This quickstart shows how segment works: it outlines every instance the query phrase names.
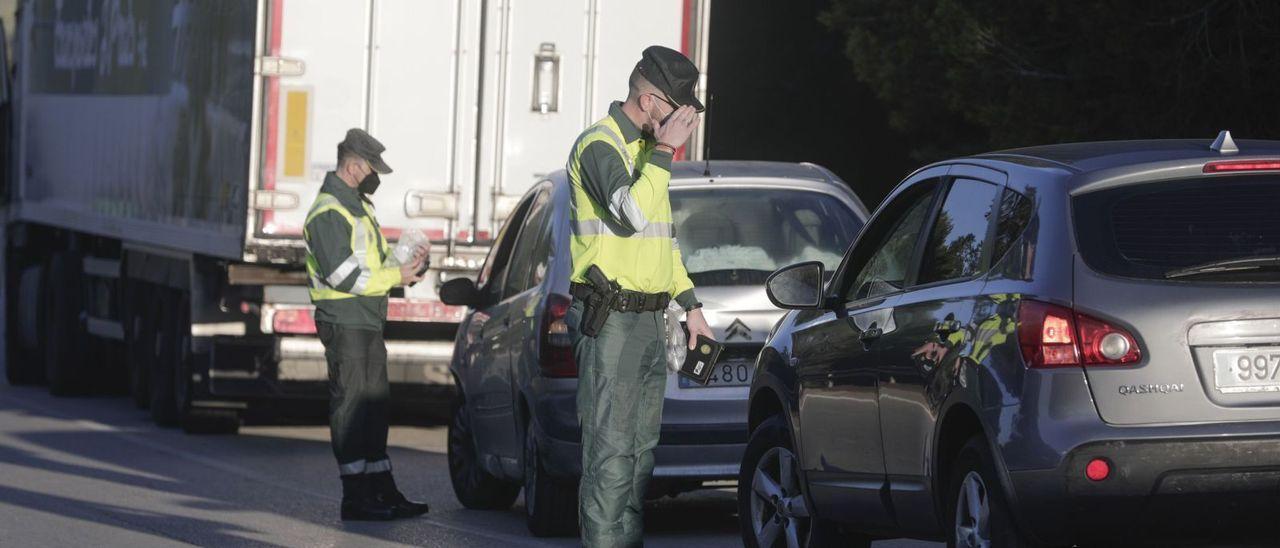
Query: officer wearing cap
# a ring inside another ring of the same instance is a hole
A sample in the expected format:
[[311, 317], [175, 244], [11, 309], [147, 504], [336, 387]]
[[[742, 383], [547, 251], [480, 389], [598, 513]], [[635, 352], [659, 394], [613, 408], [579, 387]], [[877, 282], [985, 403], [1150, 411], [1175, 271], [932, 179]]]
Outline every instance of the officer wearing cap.
[[324, 345], [329, 377], [331, 443], [338, 465], [343, 488], [341, 515], [342, 520], [386, 520], [418, 516], [428, 512], [428, 505], [407, 500], [397, 489], [387, 453], [389, 383], [387, 376], [387, 355], [382, 332], [387, 315], [388, 293], [395, 286], [411, 284], [422, 278], [417, 274], [426, 263], [429, 246], [419, 249], [409, 264], [400, 265], [391, 260], [370, 198], [380, 183], [379, 175], [393, 172], [380, 156], [385, 147], [362, 129], [350, 129], [338, 147], [338, 169], [327, 173], [320, 191], [306, 218], [304, 234], [308, 250], [306, 264], [318, 335]]
[[[628, 98], [610, 105], [609, 115], [582, 132], [571, 150], [567, 167], [572, 188], [571, 237], [573, 303], [567, 318], [580, 375], [577, 398], [582, 444], [582, 476], [578, 495], [582, 542], [587, 546], [631, 546], [641, 544], [643, 499], [653, 468], [653, 450], [658, 441], [666, 377], [664, 311], [672, 298], [686, 310], [691, 349], [698, 335], [712, 337], [686, 271], [673, 230], [668, 187], [673, 156], [695, 131], [703, 107], [693, 93], [700, 72], [685, 56], [669, 48], [654, 46], [645, 49], [630, 77]], [[596, 288], [587, 272], [595, 265], [622, 294], [594, 337], [582, 333], [584, 311]]]

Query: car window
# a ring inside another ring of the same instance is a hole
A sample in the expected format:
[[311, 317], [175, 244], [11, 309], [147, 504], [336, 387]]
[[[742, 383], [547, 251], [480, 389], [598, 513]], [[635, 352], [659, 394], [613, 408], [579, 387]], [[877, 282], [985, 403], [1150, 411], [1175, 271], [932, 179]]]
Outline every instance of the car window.
[[503, 293], [504, 299], [527, 290], [531, 285], [530, 271], [536, 263], [539, 254], [544, 255], [541, 262], [545, 263], [546, 247], [541, 245], [549, 211], [549, 192], [543, 190], [534, 196], [529, 212], [514, 245], [513, 254]]
[[526, 199], [519, 204], [514, 212], [503, 225], [494, 241], [477, 280], [477, 284], [484, 296], [484, 302], [492, 302], [492, 298], [497, 297], [502, 284], [517, 234], [518, 228], [524, 220], [529, 209], [530, 200]]
[[1081, 258], [1093, 270], [1114, 276], [1177, 282], [1206, 281], [1241, 283], [1275, 282], [1280, 278], [1269, 262], [1280, 253], [1280, 178], [1270, 174], [1247, 174], [1142, 183], [1089, 192], [1072, 198], [1073, 219]]
[[761, 285], [772, 272], [787, 265], [808, 261], [821, 261], [828, 272], [834, 271], [862, 224], [851, 208], [835, 196], [821, 192], [792, 188], [766, 189], [728, 186], [721, 188], [678, 188], [671, 191], [672, 214], [682, 258], [691, 279], [696, 286]]
[[[902, 289], [920, 235], [932, 204], [937, 179], [919, 183], [912, 189], [896, 197], [868, 227], [864, 238], [860, 240], [854, 251], [850, 272], [857, 272], [846, 286], [844, 296], [847, 302], [875, 297], [895, 292]], [[872, 250], [865, 253], [861, 249]]]
[[991, 183], [970, 179], [956, 179], [949, 187], [945, 200], [934, 221], [923, 253], [918, 284], [926, 284], [973, 277], [983, 270], [983, 253], [989, 231], [991, 213], [998, 187]]
[[1002, 193], [998, 208], [996, 236], [993, 243], [992, 264], [1000, 260], [1008, 251], [1022, 234], [1030, 222], [1034, 206], [1033, 200], [1013, 189], [1005, 188]]

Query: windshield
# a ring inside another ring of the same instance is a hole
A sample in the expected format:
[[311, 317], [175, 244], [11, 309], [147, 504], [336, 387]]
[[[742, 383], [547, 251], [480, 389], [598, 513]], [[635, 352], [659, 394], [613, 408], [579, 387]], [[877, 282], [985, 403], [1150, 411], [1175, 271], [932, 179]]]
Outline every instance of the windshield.
[[722, 188], [718, 189], [672, 189], [671, 200], [676, 233], [685, 265], [695, 285], [762, 285], [768, 275], [778, 268], [805, 261], [822, 261], [828, 276], [835, 270], [848, 246], [863, 225], [848, 206], [833, 196], [819, 192], [796, 189]]

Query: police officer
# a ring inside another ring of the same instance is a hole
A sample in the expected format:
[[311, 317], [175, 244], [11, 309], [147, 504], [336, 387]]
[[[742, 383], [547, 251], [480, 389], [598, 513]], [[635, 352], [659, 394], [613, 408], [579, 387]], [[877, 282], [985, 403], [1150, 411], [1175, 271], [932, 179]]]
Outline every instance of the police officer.
[[[668, 188], [673, 153], [694, 133], [703, 107], [693, 94], [699, 71], [685, 56], [669, 48], [654, 46], [645, 49], [630, 77], [628, 98], [610, 105], [609, 115], [582, 132], [571, 151], [567, 167], [572, 187], [571, 238], [573, 304], [568, 317], [576, 361], [580, 370], [577, 403], [582, 435], [582, 473], [579, 505], [582, 541], [587, 546], [633, 546], [642, 543], [642, 500], [653, 469], [653, 448], [657, 446], [666, 374], [663, 313], [672, 298], [686, 310], [691, 349], [698, 335], [711, 336], [673, 234]], [[593, 294], [612, 290], [619, 295], [598, 328], [591, 327], [601, 311], [592, 309]], [[609, 282], [601, 282], [595, 266]]]
[[388, 249], [369, 197], [380, 185], [379, 175], [393, 171], [380, 157], [385, 147], [362, 129], [350, 129], [338, 147], [337, 171], [327, 173], [320, 191], [307, 216], [304, 231], [308, 252], [306, 263], [318, 334], [324, 346], [329, 375], [331, 440], [343, 487], [342, 520], [386, 520], [417, 516], [427, 513], [428, 505], [407, 500], [397, 489], [387, 453], [389, 383], [387, 377], [387, 355], [383, 337], [390, 288], [420, 281], [418, 273], [426, 263], [428, 247], [418, 249], [410, 264], [398, 265], [388, 259]]

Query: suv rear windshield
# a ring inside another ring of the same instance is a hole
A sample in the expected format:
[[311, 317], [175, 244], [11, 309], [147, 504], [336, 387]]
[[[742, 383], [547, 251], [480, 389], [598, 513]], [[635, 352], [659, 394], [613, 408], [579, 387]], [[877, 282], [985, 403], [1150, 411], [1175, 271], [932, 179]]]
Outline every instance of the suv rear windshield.
[[863, 224], [844, 203], [830, 195], [814, 191], [795, 189], [726, 188], [717, 189], [674, 189], [670, 192], [676, 235], [686, 267], [695, 285], [760, 285], [776, 269], [795, 263], [814, 260], [823, 262], [828, 275], [835, 270], [848, 246], [861, 228]]
[[1081, 256], [1091, 268], [1102, 273], [1128, 277], [1154, 279], [1255, 282], [1280, 280], [1280, 177], [1269, 176], [1222, 176], [1134, 185], [1084, 194], [1073, 199], [1074, 219]]

